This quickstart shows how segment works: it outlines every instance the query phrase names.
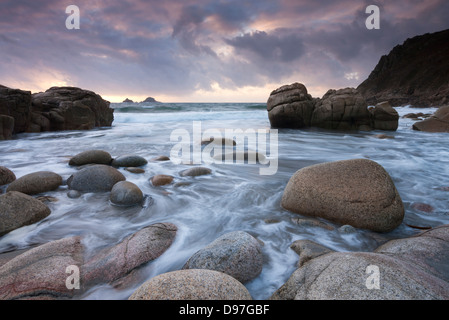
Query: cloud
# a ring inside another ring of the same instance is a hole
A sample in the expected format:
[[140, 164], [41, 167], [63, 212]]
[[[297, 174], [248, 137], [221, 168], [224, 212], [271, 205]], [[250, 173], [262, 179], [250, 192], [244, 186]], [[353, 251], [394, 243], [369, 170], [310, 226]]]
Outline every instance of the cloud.
[[[449, 2], [442, 0], [417, 1], [413, 0], [375, 1], [381, 10], [381, 30], [367, 30], [365, 26], [366, 15], [365, 8], [373, 1], [327, 0], [316, 2], [301, 0], [226, 0], [143, 1], [78, 0], [74, 3], [54, 0], [3, 0], [0, 4], [0, 83], [29, 90], [45, 90], [50, 83], [65, 83], [90, 89], [106, 95], [145, 96], [187, 97], [195, 100], [195, 95], [218, 90], [243, 94], [243, 88], [261, 88], [261, 100], [265, 100], [267, 84], [280, 85], [294, 81], [300, 81], [314, 88], [331, 88], [356, 86], [367, 77], [382, 55], [388, 53], [394, 46], [415, 35], [449, 28]], [[81, 30], [67, 30], [65, 26], [65, 6], [75, 3], [81, 10]]]

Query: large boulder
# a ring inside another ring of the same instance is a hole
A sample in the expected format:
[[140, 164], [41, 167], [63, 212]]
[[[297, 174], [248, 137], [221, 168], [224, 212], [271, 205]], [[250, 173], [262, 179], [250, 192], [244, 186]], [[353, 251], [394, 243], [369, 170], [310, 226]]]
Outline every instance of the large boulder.
[[32, 95], [32, 110], [46, 117], [50, 123], [50, 128], [52, 131], [67, 130], [87, 130], [96, 127], [111, 126], [113, 119], [113, 110], [110, 106], [109, 102], [104, 100], [97, 94], [91, 91], [86, 90], [74, 87], [53, 87], [44, 92], [38, 93]]
[[225, 234], [194, 254], [184, 265], [183, 269], [206, 269], [219, 271], [227, 274], [244, 283], [258, 276], [262, 270], [263, 262], [261, 247], [260, 242], [246, 232], [240, 231], [236, 231]]
[[14, 125], [15, 121], [13, 117], [5, 115], [0, 115], [0, 140], [6, 140], [11, 139], [14, 131]]
[[115, 168], [105, 165], [97, 164], [99, 165], [94, 165], [84, 168], [70, 176], [67, 182], [70, 189], [79, 191], [84, 192], [102, 192], [111, 191], [113, 187], [117, 182], [126, 180], [125, 176]]
[[267, 102], [267, 109], [270, 123], [273, 128], [300, 128], [309, 127], [314, 107], [314, 99], [309, 95], [305, 86], [299, 83], [294, 83], [292, 84], [283, 86], [271, 92], [270, 96]]
[[33, 224], [47, 217], [51, 212], [47, 206], [40, 201], [28, 195], [16, 191], [12, 191], [0, 196], [0, 236], [10, 232], [21, 227]]
[[449, 106], [445, 106], [440, 108], [430, 117], [422, 121], [416, 122], [413, 125], [413, 129], [417, 131], [432, 132], [449, 132]]
[[272, 295], [271, 299], [280, 300], [382, 300], [445, 300], [449, 299], [449, 259], [446, 253], [449, 248], [449, 226], [445, 225], [410, 238], [389, 241], [372, 252], [333, 252], [322, 254], [305, 263], [292, 274], [286, 283], [282, 286]]
[[145, 228], [127, 237], [117, 245], [102, 250], [86, 262], [82, 270], [82, 278], [86, 286], [91, 286], [100, 283], [111, 283], [124, 277], [136, 268], [159, 257], [168, 249], [174, 240], [178, 228], [174, 224], [168, 223], [156, 223]]
[[391, 178], [384, 168], [376, 162], [365, 159], [351, 159], [314, 165], [298, 170], [289, 181], [285, 189], [281, 202], [281, 206], [290, 211], [303, 215], [323, 218], [344, 225], [350, 225], [357, 228], [366, 229], [378, 232], [390, 232], [402, 223], [404, 216], [404, 207], [400, 196]]
[[0, 85], [0, 115], [5, 115], [14, 118], [14, 133], [19, 133], [27, 131], [30, 124], [31, 116], [31, 92], [18, 89], [14, 89], [10, 88]]
[[252, 298], [245, 286], [232, 277], [223, 273], [217, 271], [202, 269], [190, 269], [186, 270], [181, 270], [164, 273], [150, 279], [140, 286], [129, 298], [129, 300], [251, 300]]
[[362, 95], [353, 88], [344, 88], [346, 89], [334, 90], [329, 90], [321, 99], [317, 100], [311, 119], [311, 126], [327, 129], [344, 130], [357, 130], [371, 127], [371, 122], [370, 115], [367, 104]]
[[33, 195], [50, 191], [56, 190], [62, 183], [62, 177], [58, 174], [48, 171], [40, 171], [25, 175], [21, 177], [14, 181], [8, 186], [7, 191], [16, 191], [24, 193], [29, 195]]
[[83, 248], [80, 237], [72, 237], [50, 242], [31, 249], [15, 257], [0, 267], [0, 300], [40, 300], [71, 299], [81, 290], [67, 286], [67, 279], [71, 276], [67, 271], [68, 267], [76, 267], [80, 268], [83, 263]]

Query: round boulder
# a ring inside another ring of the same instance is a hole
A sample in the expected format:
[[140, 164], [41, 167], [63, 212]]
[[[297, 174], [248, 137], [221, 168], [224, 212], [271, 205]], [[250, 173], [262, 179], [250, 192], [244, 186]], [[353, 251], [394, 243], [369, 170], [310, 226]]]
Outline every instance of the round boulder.
[[20, 192], [12, 191], [0, 196], [0, 236], [1, 236], [23, 226], [30, 225], [35, 223], [47, 217], [51, 213], [48, 207], [40, 201], [28, 195], [22, 193]]
[[130, 296], [129, 300], [251, 300], [252, 298], [245, 286], [232, 277], [221, 272], [203, 269], [190, 269], [188, 270], [179, 270], [161, 274], [149, 280], [142, 285]]
[[262, 270], [263, 260], [260, 243], [248, 233], [241, 231], [237, 231], [223, 235], [204, 248], [195, 253], [186, 263], [183, 268], [186, 269], [206, 269], [218, 271], [225, 273], [233, 277], [243, 283], [253, 279], [260, 274]]
[[137, 204], [142, 202], [143, 198], [143, 194], [139, 187], [133, 183], [126, 181], [120, 181], [114, 185], [111, 191], [110, 199], [112, 203], [118, 205], [129, 206]]
[[16, 180], [16, 177], [14, 173], [6, 167], [0, 166], [0, 186], [8, 184]]
[[54, 172], [46, 171], [39, 171], [41, 172], [36, 172], [25, 175], [14, 181], [8, 186], [7, 191], [16, 191], [31, 195], [37, 194], [45, 192], [52, 191], [58, 188], [62, 183], [62, 177]]
[[306, 167], [296, 172], [286, 186], [281, 202], [281, 206], [290, 211], [303, 215], [323, 218], [342, 225], [347, 224], [357, 228], [366, 229], [378, 232], [390, 232], [402, 223], [404, 216], [404, 207], [400, 196], [391, 178], [384, 168], [375, 162], [367, 159], [354, 159], [325, 163]]
[[125, 155], [117, 157], [113, 160], [111, 165], [117, 167], [138, 167], [146, 165], [148, 162], [146, 159], [140, 156], [136, 155]]
[[70, 189], [79, 191], [84, 192], [100, 192], [111, 191], [113, 187], [117, 182], [126, 180], [125, 176], [116, 169], [112, 167], [105, 165], [93, 165], [85, 168], [72, 175], [67, 181], [67, 183]]
[[112, 159], [111, 155], [107, 152], [102, 150], [89, 150], [80, 153], [70, 159], [69, 164], [69, 165], [74, 166], [80, 166], [88, 164], [103, 164], [108, 165], [111, 163]]

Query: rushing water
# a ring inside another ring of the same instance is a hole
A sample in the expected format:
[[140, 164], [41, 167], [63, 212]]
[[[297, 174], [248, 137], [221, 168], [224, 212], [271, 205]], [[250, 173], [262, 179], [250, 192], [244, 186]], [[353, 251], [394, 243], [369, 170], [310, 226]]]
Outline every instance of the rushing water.
[[[182, 163], [148, 161], [145, 174], [136, 174], [120, 169], [128, 180], [138, 185], [147, 197], [144, 205], [126, 208], [113, 206], [109, 201], [108, 193], [87, 193], [76, 199], [68, 199], [66, 185], [45, 195], [56, 197], [59, 201], [48, 203], [53, 213], [41, 222], [18, 229], [0, 238], [0, 253], [23, 248], [74, 235], [83, 235], [84, 243], [91, 252], [120, 242], [123, 238], [145, 226], [158, 222], [173, 222], [179, 229], [174, 243], [163, 255], [140, 270], [140, 275], [144, 280], [165, 272], [180, 269], [191, 255], [223, 234], [234, 230], [245, 230], [263, 242], [264, 265], [262, 273], [255, 279], [245, 284], [254, 299], [266, 299], [287, 280], [296, 267], [298, 256], [289, 248], [292, 242], [299, 239], [309, 239], [338, 251], [369, 251], [375, 249], [380, 238], [399, 238], [415, 234], [420, 231], [407, 225], [434, 226], [449, 223], [448, 205], [449, 167], [449, 134], [415, 132], [411, 128], [413, 120], [401, 118], [398, 131], [386, 133], [391, 139], [380, 139], [375, 136], [383, 132], [368, 132], [346, 133], [317, 130], [280, 130], [278, 136], [278, 167], [275, 175], [260, 175], [260, 164], [202, 164], [214, 170], [212, 175], [190, 178], [180, 177], [179, 172], [192, 166]], [[149, 159], [161, 155], [169, 155], [176, 142], [169, 140], [174, 129], [183, 129], [193, 133], [193, 123], [201, 123], [201, 129], [270, 129], [265, 105], [255, 104], [169, 104], [150, 106], [117, 104], [113, 126], [89, 131], [54, 132], [35, 134], [21, 134], [17, 139], [0, 142], [0, 165], [10, 168], [19, 177], [32, 172], [47, 170], [56, 172], [66, 179], [77, 170], [68, 165], [69, 157], [89, 149], [104, 149], [114, 157], [126, 154], [137, 154]], [[392, 177], [405, 205], [406, 213], [404, 223], [390, 234], [380, 236], [362, 229], [352, 233], [341, 233], [336, 224], [334, 230], [295, 224], [291, 219], [299, 216], [281, 209], [280, 202], [283, 191], [290, 177], [300, 168], [316, 163], [355, 158], [368, 158], [382, 165]], [[126, 299], [137, 287], [112, 288], [106, 285], [96, 287], [86, 293], [83, 299]], [[191, 182], [182, 186], [171, 185], [155, 188], [148, 181], [154, 174], [168, 174], [176, 177], [176, 182]], [[415, 109], [399, 107], [400, 116], [412, 112], [433, 113], [435, 109]], [[412, 207], [415, 202], [429, 204], [435, 209], [431, 212], [422, 212]]]

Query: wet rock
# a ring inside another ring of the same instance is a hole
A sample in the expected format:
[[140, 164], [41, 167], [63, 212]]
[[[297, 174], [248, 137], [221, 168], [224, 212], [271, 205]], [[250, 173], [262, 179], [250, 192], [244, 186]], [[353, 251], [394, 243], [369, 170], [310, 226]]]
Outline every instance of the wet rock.
[[3, 140], [7, 140], [11, 139], [14, 131], [14, 118], [6, 115], [1, 115], [0, 113], [0, 141]]
[[242, 231], [237, 231], [225, 234], [194, 254], [184, 265], [183, 269], [208, 269], [222, 272], [231, 276], [241, 282], [244, 283], [258, 276], [262, 270], [263, 260], [260, 243], [253, 237], [247, 233]]
[[325, 163], [306, 167], [296, 172], [286, 186], [281, 202], [281, 206], [290, 211], [307, 216], [323, 218], [342, 225], [347, 224], [357, 228], [366, 229], [378, 232], [390, 232], [402, 223], [404, 216], [404, 207], [400, 196], [391, 178], [382, 166], [373, 161], [365, 159], [354, 159]]
[[152, 161], [168, 161], [171, 159], [167, 156], [160, 156], [153, 158]]
[[19, 178], [13, 182], [8, 186], [7, 191], [16, 191], [24, 193], [29, 195], [33, 195], [45, 192], [56, 190], [62, 183], [62, 177], [54, 172], [46, 171], [41, 171], [28, 174]]
[[293, 242], [290, 248], [301, 257], [298, 262], [298, 267], [301, 267], [305, 263], [310, 260], [320, 256], [334, 251], [324, 246], [309, 240], [298, 240]]
[[252, 298], [245, 286], [235, 279], [230, 276], [220, 272], [203, 269], [188, 269], [169, 272], [154, 277], [147, 281], [142, 285], [130, 296], [129, 300], [251, 300]]
[[123, 155], [118, 157], [113, 160], [111, 165], [117, 167], [138, 167], [146, 165], [148, 162], [146, 159], [140, 156], [136, 155]]
[[145, 173], [145, 170], [141, 168], [133, 167], [128, 167], [126, 168], [125, 169], [125, 170], [132, 173], [137, 174]]
[[187, 169], [181, 172], [180, 175], [184, 177], [187, 176], [195, 177], [196, 176], [206, 175], [211, 174], [212, 170], [208, 168], [204, 167], [195, 167], [193, 168]]
[[435, 114], [428, 118], [424, 120], [419, 122], [415, 122], [413, 125], [413, 129], [418, 131], [431, 132], [449, 132], [449, 106], [445, 106], [438, 109]]
[[88, 164], [103, 164], [108, 165], [111, 163], [112, 159], [111, 155], [107, 152], [102, 150], [89, 150], [80, 153], [70, 159], [69, 164], [69, 165], [74, 166], [80, 166]]
[[236, 146], [236, 144], [237, 144], [235, 140], [227, 138], [207, 138], [209, 139], [204, 139], [201, 141], [201, 145], [207, 145], [211, 143], [214, 144], [216, 144], [224, 146]]
[[434, 207], [431, 206], [431, 205], [423, 203], [416, 202], [412, 204], [411, 207], [416, 210], [427, 213], [432, 213], [434, 211]]
[[174, 178], [173, 176], [160, 174], [161, 175], [156, 175], [151, 178], [150, 180], [154, 187], [155, 186], [161, 186], [170, 184], [173, 182]]
[[79, 237], [72, 237], [50, 242], [31, 249], [15, 257], [0, 267], [0, 300], [15, 300], [20, 299], [27, 300], [31, 300], [35, 299], [40, 300], [70, 299], [81, 290], [67, 289], [66, 282], [70, 274], [66, 272], [68, 266], [77, 266], [79, 269], [83, 263], [83, 247]]
[[328, 230], [334, 230], [334, 227], [324, 222], [314, 219], [295, 218], [291, 218], [292, 222], [299, 226], [307, 228], [316, 227], [322, 228]]
[[14, 173], [6, 167], [0, 166], [0, 186], [8, 184], [16, 180], [16, 177]]
[[82, 192], [100, 192], [111, 191], [113, 187], [117, 182], [126, 180], [125, 176], [116, 169], [112, 167], [105, 165], [92, 165], [80, 170], [71, 176], [67, 181], [67, 183], [70, 189], [75, 190]]
[[383, 134], [378, 134], [373, 136], [376, 138], [381, 139], [394, 139], [394, 136], [391, 136]]
[[126, 181], [120, 181], [114, 185], [111, 191], [110, 199], [113, 204], [124, 206], [130, 206], [142, 203], [143, 199], [143, 194], [139, 187], [133, 183]]
[[87, 287], [100, 283], [111, 283], [126, 276], [133, 270], [144, 264], [157, 258], [165, 252], [170, 246], [174, 240], [178, 228], [173, 224], [169, 223], [156, 223], [140, 230], [124, 239], [122, 242], [112, 247], [104, 249], [87, 261], [83, 267], [82, 272], [82, 278]]
[[32, 197], [22, 193], [14, 191], [12, 191], [0, 196], [0, 236], [10, 232], [16, 229], [24, 226], [33, 224], [47, 217], [51, 213], [48, 207], [40, 201], [35, 199]]
[[[449, 226], [445, 225], [409, 238], [388, 241], [373, 252], [333, 252], [316, 257], [304, 264], [293, 273], [287, 282], [272, 295], [271, 299], [282, 300], [409, 300], [447, 300], [449, 296], [449, 275], [448, 271], [449, 259], [445, 253], [449, 248]], [[380, 278], [377, 284], [374, 278], [376, 269]], [[372, 287], [377, 286], [378, 290]]]

